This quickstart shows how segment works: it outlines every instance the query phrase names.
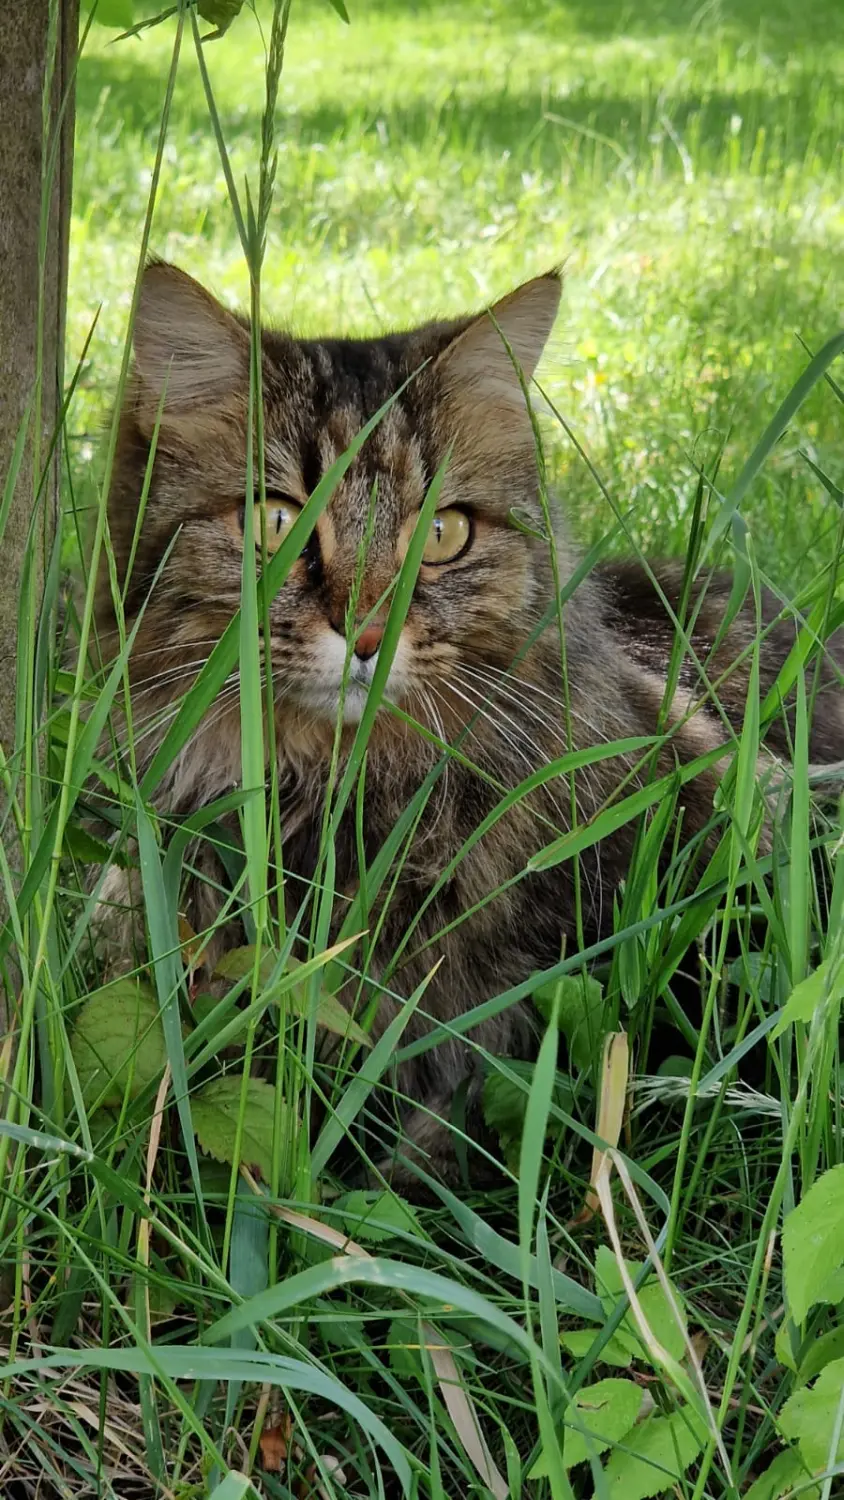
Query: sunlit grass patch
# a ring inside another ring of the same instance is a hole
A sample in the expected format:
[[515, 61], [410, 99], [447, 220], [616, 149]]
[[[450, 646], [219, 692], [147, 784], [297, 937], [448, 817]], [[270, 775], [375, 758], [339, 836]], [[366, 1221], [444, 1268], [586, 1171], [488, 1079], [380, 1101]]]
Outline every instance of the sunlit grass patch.
[[[367, 931], [374, 898], [406, 874], [407, 839], [457, 747], [447, 747], [354, 892], [335, 890], [334, 834], [347, 805], [363, 848], [368, 709], [345, 762], [336, 755], [314, 881], [279, 919], [283, 843], [278, 787], [265, 788], [260, 623], [345, 463], [324, 478], [258, 582], [245, 546], [241, 612], [180, 706], [155, 757], [139, 757], [141, 722], [104, 763], [97, 716], [132, 699], [120, 666], [79, 682], [51, 661], [37, 745], [15, 746], [10, 765], [36, 789], [22, 886], [1, 871], [14, 913], [0, 940], [21, 959], [25, 1032], [0, 1133], [0, 1246], [10, 1282], [0, 1472], [12, 1495], [110, 1500], [536, 1495], [538, 1500], [628, 1500], [670, 1490], [693, 1500], [778, 1500], [828, 1469], [827, 1499], [841, 1482], [844, 1229], [839, 1011], [844, 992], [844, 871], [840, 805], [810, 803], [808, 722], [817, 656], [841, 617], [841, 408], [835, 335], [843, 44], [832, 5], [801, 18], [782, 2], [684, 13], [674, 4], [362, 4], [349, 29], [317, 0], [294, 8], [280, 96], [278, 172], [260, 284], [264, 307], [304, 332], [382, 329], [480, 304], [551, 262], [568, 261], [565, 306], [543, 380], [552, 475], [581, 539], [738, 561], [752, 597], [766, 571], [797, 606], [801, 642], [764, 703], [754, 676], [703, 856], [671, 842], [682, 777], [665, 773], [541, 850], [547, 865], [587, 848], [619, 819], [641, 819], [641, 845], [617, 902], [613, 936], [520, 986], [546, 1035], [536, 1064], [482, 1054], [461, 1015], [482, 1078], [484, 1117], [505, 1166], [496, 1188], [444, 1187], [420, 1171], [420, 1203], [350, 1173], [367, 1159], [366, 1110], [396, 1061], [433, 1040], [404, 1035], [427, 979], [373, 1046]], [[96, 543], [109, 556], [95, 458], [120, 371], [174, 32], [172, 23], [114, 47], [96, 32], [82, 63], [69, 331], [72, 356], [101, 301], [102, 313], [70, 417], [72, 499], [101, 520]], [[261, 235], [241, 246], [188, 27], [164, 146], [150, 244], [246, 308]], [[249, 731], [236, 788], [188, 821], [159, 811], [153, 797], [207, 705], [223, 689], [236, 693]], [[265, 60], [255, 19], [247, 13], [204, 54], [236, 186], [258, 184]], [[150, 948], [115, 989], [92, 914], [103, 878], [131, 867]], [[758, 743], [780, 689], [796, 691], [792, 773], [781, 772], [775, 833]], [[213, 847], [225, 865], [224, 912], [194, 931], [181, 908], [182, 877]], [[200, 981], [196, 955], [229, 916], [243, 922], [245, 942]], [[383, 650], [395, 646], [420, 556], [421, 529], [401, 568]], [[63, 626], [72, 641], [91, 626], [91, 585], [70, 599]], [[795, 334], [826, 350], [802, 405], [793, 387], [810, 360]], [[108, 837], [90, 834], [93, 775]], [[458, 1103], [451, 1124], [461, 1161], [468, 1149]], [[327, 946], [334, 901], [346, 909], [336, 944]], [[37, 620], [20, 625], [35, 661]], [[340, 1000], [363, 998], [351, 1021]]]
[[[567, 265], [564, 307], [544, 379], [620, 496], [628, 496], [642, 543], [667, 551], [683, 546], [696, 468], [727, 441], [727, 469], [761, 403], [777, 401], [803, 365], [799, 335], [818, 348], [839, 313], [844, 219], [840, 188], [844, 108], [844, 30], [837, 5], [813, 6], [805, 18], [783, 0], [694, 13], [683, 5], [483, 5], [362, 5], [346, 28], [327, 4], [310, 0], [290, 29], [281, 95], [278, 183], [264, 276], [265, 314], [304, 333], [371, 331], [471, 309], [557, 261]], [[95, 307], [104, 304], [85, 397], [74, 416], [74, 458], [85, 473], [115, 377], [170, 40], [166, 26], [119, 45], [96, 32], [81, 65], [70, 309], [71, 348], [79, 349]], [[194, 59], [186, 55], [180, 69], [151, 244], [238, 304], [247, 305], [248, 287]], [[782, 464], [776, 459], [750, 501], [763, 566], [790, 574], [794, 558], [809, 572], [828, 544], [822, 486], [793, 453], [799, 443], [826, 470], [841, 460], [840, 419], [829, 393], [819, 388], [802, 412]], [[207, 57], [237, 182], [253, 164], [261, 108], [263, 55], [256, 22], [246, 12]], [[588, 541], [603, 533], [607, 521], [569, 447], [552, 428], [553, 464], [578, 531]], [[783, 551], [785, 513], [791, 554]]]

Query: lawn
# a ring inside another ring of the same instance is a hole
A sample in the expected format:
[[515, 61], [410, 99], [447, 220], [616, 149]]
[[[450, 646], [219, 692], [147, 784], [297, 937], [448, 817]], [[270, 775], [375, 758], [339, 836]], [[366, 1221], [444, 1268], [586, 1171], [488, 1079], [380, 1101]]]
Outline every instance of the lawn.
[[[542, 382], [584, 444], [644, 546], [683, 552], [697, 473], [727, 443], [722, 472], [729, 482], [806, 360], [800, 339], [815, 350], [837, 330], [844, 276], [844, 20], [838, 0], [731, 0], [703, 7], [681, 0], [572, 4], [468, 0], [355, 6], [347, 28], [324, 0], [306, 0], [293, 11], [280, 98], [278, 178], [264, 274], [264, 304], [274, 320], [304, 333], [370, 332], [473, 309], [557, 261], [566, 265], [565, 302]], [[77, 420], [75, 458], [85, 466], [116, 375], [172, 42], [170, 26], [114, 45], [102, 29], [93, 35], [80, 68], [69, 326], [71, 358], [80, 351], [95, 310], [103, 304]], [[248, 301], [248, 282], [192, 49], [187, 47], [179, 73], [151, 246], [242, 307]], [[781, 583], [808, 576], [828, 550], [832, 518], [823, 488], [797, 450], [834, 474], [842, 456], [841, 408], [823, 387], [812, 398], [747, 503], [760, 558]], [[207, 47], [208, 62], [237, 182], [256, 168], [263, 94], [263, 51], [255, 20], [244, 14], [221, 43]], [[554, 471], [579, 538], [590, 542], [607, 529], [610, 514], [590, 477], [552, 423]]]
[[[533, 997], [552, 1022], [536, 1066], [484, 1056], [484, 1111], [511, 1177], [495, 1189], [441, 1189], [418, 1203], [349, 1184], [342, 1137], [393, 1054], [352, 1035], [337, 1064], [322, 1065], [313, 1037], [348, 1025], [331, 985], [367, 970], [364, 946], [326, 952], [335, 870], [325, 857], [295, 971], [284, 930], [256, 918], [264, 947], [238, 950], [211, 999], [192, 984], [195, 937], [179, 911], [179, 872], [220, 829], [168, 821], [138, 786], [130, 754], [120, 781], [71, 710], [70, 654], [55, 666], [27, 794], [33, 867], [14, 912], [26, 1001], [12, 1122], [0, 1129], [0, 1246], [11, 1292], [0, 1365], [0, 1490], [12, 1500], [507, 1500], [780, 1500], [844, 1494], [844, 1110], [838, 1010], [844, 994], [844, 858], [840, 807], [811, 808], [804, 704], [812, 700], [813, 649], [839, 618], [844, 432], [840, 361], [818, 377], [781, 437], [744, 466], [812, 356], [840, 330], [844, 258], [844, 17], [839, 0], [569, 0], [350, 1], [349, 26], [326, 0], [295, 0], [277, 106], [278, 165], [261, 288], [268, 316], [300, 333], [370, 333], [479, 307], [552, 264], [566, 267], [562, 313], [540, 374], [549, 475], [584, 548], [616, 529], [612, 546], [684, 555], [722, 513], [722, 495], [742, 495], [746, 559], [811, 618], [786, 686], [798, 692], [794, 784], [781, 792], [774, 842], [755, 777], [761, 708], [753, 696], [713, 822], [723, 833], [704, 878], [670, 844], [673, 785], [607, 809], [641, 821], [641, 843], [616, 909], [615, 934], [584, 962], [569, 952]], [[69, 410], [67, 507], [97, 509], [103, 431], [118, 377], [175, 31], [172, 19], [129, 40], [94, 26], [79, 63], [68, 323], [68, 373], [97, 321]], [[250, 286], [190, 35], [179, 64], [150, 243], [233, 305], [247, 307]], [[204, 50], [236, 185], [258, 182], [269, 0]], [[138, 852], [152, 963], [113, 989], [89, 931], [94, 869]], [[95, 770], [114, 814], [112, 847], [95, 837], [82, 805]], [[595, 1133], [621, 1146], [600, 1203], [589, 1197]], [[260, 817], [242, 815], [248, 890], [262, 890]], [[242, 694], [261, 723], [257, 647], [251, 679], [242, 656]], [[327, 1107], [310, 1138], [298, 1117], [319, 1093]], [[37, 681], [47, 649], [27, 620]], [[77, 529], [67, 521], [65, 561], [77, 563]], [[121, 697], [119, 673], [96, 689]], [[70, 596], [62, 628], [80, 628]]]

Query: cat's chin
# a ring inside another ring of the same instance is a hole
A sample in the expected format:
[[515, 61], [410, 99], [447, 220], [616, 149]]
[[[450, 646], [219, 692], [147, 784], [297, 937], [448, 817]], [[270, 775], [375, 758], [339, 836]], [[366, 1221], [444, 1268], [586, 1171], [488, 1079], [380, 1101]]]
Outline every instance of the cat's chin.
[[[322, 686], [311, 684], [297, 691], [297, 700], [305, 710], [335, 724], [341, 709], [341, 693], [338, 687], [328, 685]], [[368, 696], [368, 686], [354, 681], [349, 681], [342, 697], [342, 719], [345, 724], [357, 724], [361, 719]]]

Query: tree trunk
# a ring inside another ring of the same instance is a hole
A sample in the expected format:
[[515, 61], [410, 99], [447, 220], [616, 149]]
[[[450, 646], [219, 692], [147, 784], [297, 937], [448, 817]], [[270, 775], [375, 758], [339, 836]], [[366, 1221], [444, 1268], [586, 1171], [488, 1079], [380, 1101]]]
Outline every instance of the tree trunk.
[[[5, 524], [0, 508], [0, 746], [8, 763], [22, 747], [15, 744], [16, 661], [21, 570], [39, 484], [60, 409], [73, 137], [72, 85], [78, 39], [78, 0], [0, 0], [0, 507], [22, 423], [30, 410], [26, 441]], [[37, 543], [33, 554], [42, 563], [57, 522], [59, 510], [59, 452], [54, 453], [36, 517]], [[20, 853], [0, 777], [0, 838], [11, 869], [19, 875]], [[55, 159], [42, 249], [42, 185]], [[3, 885], [0, 880], [0, 927], [5, 919]], [[0, 997], [11, 981], [0, 969]], [[39, 382], [39, 286], [42, 290]], [[35, 419], [40, 406], [39, 440], [35, 440]], [[7, 1030], [0, 1014], [0, 1032]]]

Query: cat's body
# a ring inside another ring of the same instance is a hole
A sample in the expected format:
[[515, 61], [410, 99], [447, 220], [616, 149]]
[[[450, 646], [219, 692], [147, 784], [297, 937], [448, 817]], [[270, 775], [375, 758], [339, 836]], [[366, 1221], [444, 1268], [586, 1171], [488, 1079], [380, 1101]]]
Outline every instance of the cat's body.
[[[409, 715], [458, 750], [433, 787], [385, 912], [376, 901], [369, 927], [380, 931], [368, 973], [384, 985], [376, 1033], [441, 959], [403, 1041], [457, 1018], [557, 961], [579, 936], [574, 866], [571, 860], [528, 874], [531, 855], [626, 791], [729, 744], [744, 712], [754, 620], [742, 611], [710, 660], [729, 585], [718, 576], [692, 598], [690, 638], [673, 703], [664, 711], [666, 673], [675, 627], [644, 568], [608, 563], [582, 581], [564, 607], [565, 690], [557, 620], [523, 649], [554, 598], [549, 543], [508, 523], [513, 508], [542, 528], [534, 440], [523, 392], [498, 328], [529, 379], [554, 319], [560, 288], [551, 275], [528, 284], [482, 317], [371, 341], [302, 342], [266, 333], [263, 366], [267, 526], [273, 543], [368, 418], [408, 379], [408, 387], [360, 451], [270, 610], [279, 782], [288, 918], [306, 897], [317, 865], [340, 684], [346, 655], [345, 619], [375, 482], [375, 514], [357, 606], [358, 641], [346, 694], [340, 771], [365, 699], [391, 587], [428, 484], [452, 447], [437, 514], [439, 528], [423, 563], [386, 691]], [[135, 333], [136, 374], [124, 415], [108, 514], [119, 573], [123, 582], [156, 414], [166, 389], [151, 490], [127, 594], [127, 625], [145, 608], [132, 662], [138, 759], [145, 766], [167, 727], [154, 716], [181, 697], [240, 603], [249, 347], [246, 329], [181, 273], [156, 265], [146, 275]], [[367, 756], [363, 837], [369, 866], [441, 753], [440, 749], [383, 707], [375, 719]], [[241, 772], [239, 693], [231, 684], [162, 782], [158, 799], [172, 813], [186, 814], [237, 786]], [[398, 1088], [418, 1106], [407, 1127], [419, 1147], [435, 1154], [456, 1087], [473, 1072], [472, 1053], [455, 1037], [402, 1066]], [[588, 941], [607, 933], [637, 828], [631, 821], [579, 856], [580, 930]], [[669, 732], [652, 769], [639, 749], [591, 763], [570, 779], [560, 776], [521, 799], [443, 878], [443, 872], [508, 789], [568, 751], [656, 733]], [[832, 659], [824, 663], [813, 723], [811, 758], [827, 763], [844, 758], [844, 697]], [[470, 1040], [495, 1053], [526, 1056], [534, 1045], [529, 1012], [518, 1004], [474, 1025]], [[682, 789], [683, 837], [691, 840], [710, 820], [720, 760]], [[353, 799], [337, 830], [335, 883], [343, 899], [358, 889], [360, 858]], [[795, 636], [788, 621], [767, 634], [762, 655], [762, 691], [774, 680]], [[189, 894], [195, 926], [213, 921], [215, 897], [198, 885]], [[656, 574], [671, 611], [679, 607], [681, 571], [669, 564]], [[98, 624], [106, 650], [116, 642], [108, 587], [103, 583]], [[561, 530], [555, 541], [561, 579], [568, 579], [577, 560]], [[782, 717], [772, 725], [767, 745], [786, 757], [790, 738]]]

